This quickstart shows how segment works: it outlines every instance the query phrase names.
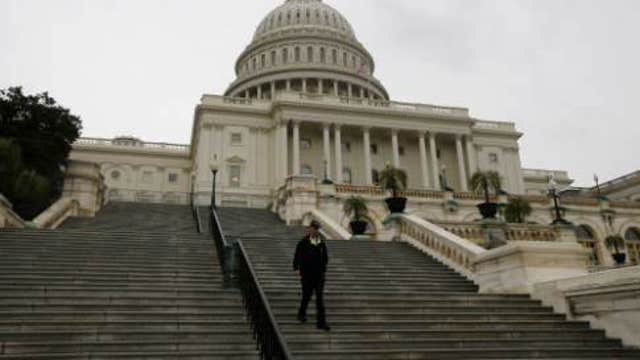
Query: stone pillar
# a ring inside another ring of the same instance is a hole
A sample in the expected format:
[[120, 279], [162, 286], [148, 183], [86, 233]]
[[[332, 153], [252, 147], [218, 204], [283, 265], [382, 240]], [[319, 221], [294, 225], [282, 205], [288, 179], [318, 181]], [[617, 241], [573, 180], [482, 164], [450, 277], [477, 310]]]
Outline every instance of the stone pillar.
[[286, 80], [286, 91], [291, 91], [291, 80], [287, 79], [289, 80]]
[[433, 181], [432, 184], [434, 189], [438, 189], [440, 186], [439, 171], [439, 167], [437, 155], [436, 137], [437, 135], [434, 131], [428, 134], [429, 139], [429, 143], [430, 149], [429, 149], [431, 157], [432, 177]]
[[272, 81], [270, 85], [271, 87], [271, 99], [273, 100], [275, 97], [276, 90], [276, 86], [274, 81]]
[[363, 144], [365, 172], [365, 185], [369, 186], [373, 185], [372, 172], [371, 156], [370, 133], [370, 129], [366, 127], [363, 130]]
[[334, 94], [335, 96], [339, 96], [339, 85], [338, 81], [334, 80], [333, 84], [334, 88]]
[[360, 88], [359, 94], [360, 98], [364, 98], [364, 89], [365, 88], [361, 87]]
[[318, 93], [322, 95], [323, 93], [324, 95], [324, 80], [322, 79], [318, 79]]
[[353, 97], [353, 87], [351, 83], [349, 83], [348, 86], [348, 96], [349, 98]]
[[247, 99], [249, 99], [250, 95], [249, 90], [245, 90], [244, 93], [244, 97]]
[[427, 153], [425, 137], [424, 133], [421, 131], [418, 132], [419, 142], [420, 161], [422, 176], [422, 184], [424, 188], [428, 188], [429, 186], [428, 166]]
[[469, 171], [469, 175], [470, 177], [478, 171], [477, 160], [477, 155], [475, 149], [475, 147], [471, 138], [471, 136], [467, 136], [465, 141], [466, 145], [467, 152], [467, 156]]
[[343, 183], [343, 177], [342, 154], [341, 130], [340, 125], [336, 124], [334, 127], [335, 149], [336, 176], [335, 181], [338, 185]]
[[322, 171], [326, 171], [326, 175], [330, 180], [331, 176], [331, 155], [330, 132], [330, 124], [323, 124], [323, 146], [324, 160], [326, 163], [325, 169]]
[[293, 175], [297, 176], [300, 175], [300, 123], [297, 121], [293, 121], [293, 162], [292, 167], [293, 171]]
[[398, 135], [397, 130], [393, 129], [392, 130], [392, 146], [393, 160], [393, 164], [395, 168], [399, 168], [400, 166], [400, 159], [399, 150]]
[[462, 143], [462, 135], [456, 135], [456, 149], [458, 161], [458, 167], [460, 179], [460, 189], [464, 192], [468, 192], [468, 180], [467, 176]]
[[280, 150], [282, 155], [281, 162], [281, 176], [284, 180], [289, 176], [288, 164], [288, 126], [286, 121], [283, 121], [280, 126]]
[[302, 92], [305, 93], [307, 92], [307, 80], [308, 79], [304, 78], [302, 80]]
[[257, 87], [257, 99], [262, 99], [262, 86], [260, 85], [258, 86]]

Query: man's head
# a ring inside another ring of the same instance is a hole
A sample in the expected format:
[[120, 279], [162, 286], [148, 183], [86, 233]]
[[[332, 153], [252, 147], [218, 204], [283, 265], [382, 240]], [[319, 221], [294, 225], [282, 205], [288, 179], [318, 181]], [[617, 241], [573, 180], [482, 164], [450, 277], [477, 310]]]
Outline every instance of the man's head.
[[314, 221], [311, 222], [307, 229], [307, 231], [308, 235], [313, 237], [318, 236], [319, 232], [319, 231], [321, 227], [320, 223], [314, 220]]

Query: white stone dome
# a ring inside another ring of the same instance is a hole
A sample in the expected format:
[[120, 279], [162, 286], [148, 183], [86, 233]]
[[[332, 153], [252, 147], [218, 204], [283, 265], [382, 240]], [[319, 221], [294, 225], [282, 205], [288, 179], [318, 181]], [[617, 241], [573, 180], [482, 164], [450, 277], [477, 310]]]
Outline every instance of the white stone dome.
[[251, 42], [237, 60], [236, 67], [237, 78], [226, 91], [226, 96], [270, 99], [275, 91], [296, 91], [378, 99], [389, 99], [386, 90], [374, 76], [375, 63], [371, 55], [357, 39], [352, 27], [343, 15], [321, 0], [286, 0], [284, 3], [269, 13], [258, 26]]
[[324, 3], [320, 0], [287, 0], [284, 4], [275, 9], [269, 14], [265, 18], [258, 27], [254, 35], [254, 41], [259, 41], [262, 37], [267, 37], [272, 33], [290, 29], [301, 28], [307, 28], [320, 29], [334, 33], [334, 35], [355, 41], [357, 41], [352, 27], [345, 17], [332, 7]]

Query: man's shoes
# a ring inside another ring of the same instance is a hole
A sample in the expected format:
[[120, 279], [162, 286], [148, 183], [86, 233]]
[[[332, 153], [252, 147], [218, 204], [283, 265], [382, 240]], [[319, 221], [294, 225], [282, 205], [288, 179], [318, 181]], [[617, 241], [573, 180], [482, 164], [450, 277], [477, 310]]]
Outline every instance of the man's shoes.
[[300, 323], [306, 323], [307, 321], [307, 320], [306, 316], [299, 314], [298, 313], [297, 318]]
[[325, 323], [326, 324], [319, 324], [317, 325], [317, 329], [322, 330], [329, 332], [331, 329], [329, 325]]

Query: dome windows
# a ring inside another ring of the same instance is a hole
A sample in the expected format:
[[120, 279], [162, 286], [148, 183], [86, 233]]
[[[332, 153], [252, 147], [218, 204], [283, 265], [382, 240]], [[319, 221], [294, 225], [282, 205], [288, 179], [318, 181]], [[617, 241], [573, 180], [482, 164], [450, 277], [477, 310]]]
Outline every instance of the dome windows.
[[300, 47], [295, 47], [294, 54], [295, 60], [296, 62], [300, 62], [301, 60], [301, 52]]
[[289, 52], [288, 53], [288, 48], [284, 48], [283, 50], [282, 48], [282, 62], [283, 64], [287, 64], [288, 60]]
[[307, 49], [307, 61], [310, 62], [314, 62], [314, 50], [312, 46], [309, 46]]
[[321, 47], [320, 50], [320, 62], [324, 64], [325, 62], [326, 64], [326, 52], [324, 47]]

